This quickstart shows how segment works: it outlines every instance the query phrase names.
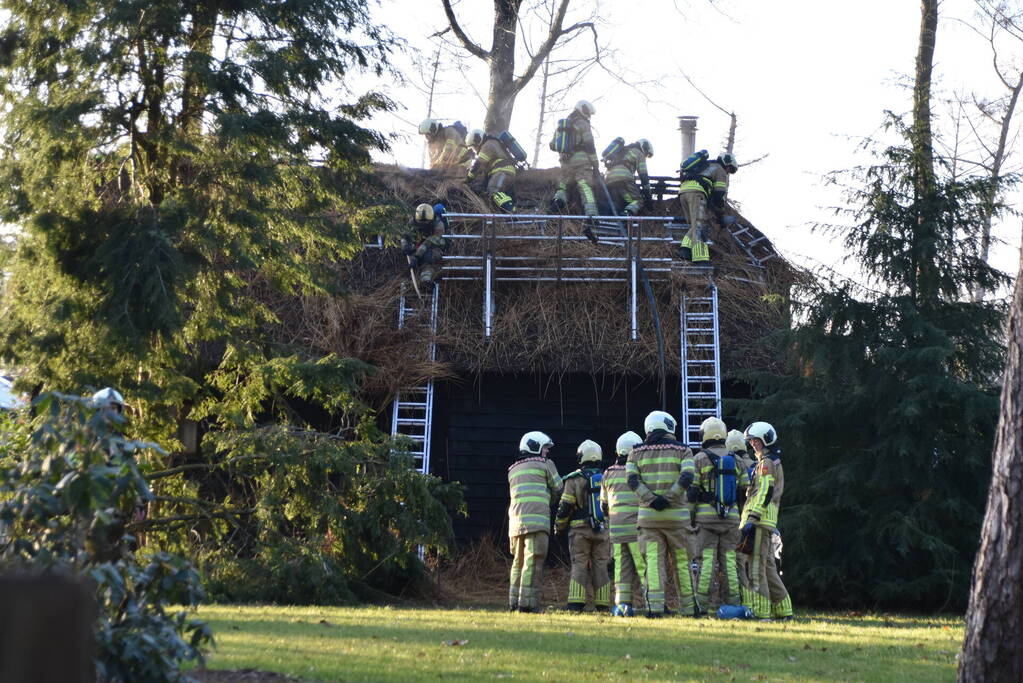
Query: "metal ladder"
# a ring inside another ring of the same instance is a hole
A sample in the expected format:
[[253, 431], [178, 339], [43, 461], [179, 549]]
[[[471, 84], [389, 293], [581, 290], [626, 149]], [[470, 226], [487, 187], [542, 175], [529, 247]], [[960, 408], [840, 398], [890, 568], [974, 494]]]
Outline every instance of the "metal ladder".
[[699, 427], [703, 420], [710, 416], [721, 417], [720, 358], [718, 308], [718, 293], [716, 285], [710, 280], [706, 292], [697, 295], [687, 290], [683, 291], [680, 309], [681, 327], [682, 380], [681, 381], [683, 434], [688, 445], [700, 445]]
[[[408, 388], [398, 393], [392, 407], [391, 436], [395, 437], [400, 435], [410, 438], [415, 445], [408, 451], [413, 457], [415, 468], [421, 473], [429, 473], [434, 391], [434, 382], [431, 377], [424, 385]], [[430, 295], [422, 300], [414, 294], [409, 295], [407, 286], [403, 283], [399, 305], [399, 314], [398, 325], [400, 329], [425, 313], [429, 313], [429, 359], [433, 362], [436, 358], [436, 333], [440, 286], [435, 284]]]

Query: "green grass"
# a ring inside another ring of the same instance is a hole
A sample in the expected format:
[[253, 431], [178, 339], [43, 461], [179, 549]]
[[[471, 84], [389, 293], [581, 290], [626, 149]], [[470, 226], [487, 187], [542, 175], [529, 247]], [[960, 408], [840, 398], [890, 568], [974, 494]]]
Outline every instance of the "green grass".
[[[497, 679], [609, 680], [808, 681], [937, 681], [955, 678], [955, 657], [964, 636], [962, 619], [879, 615], [860, 617], [820, 612], [785, 624], [700, 619], [616, 619], [592, 614], [571, 615], [561, 612], [531, 615], [482, 610], [363, 607], [357, 608], [204, 606], [198, 614], [213, 626], [219, 648], [208, 658], [209, 669], [257, 669], [284, 673], [311, 680], [350, 681], [488, 680]], [[467, 640], [462, 646], [445, 643]]]

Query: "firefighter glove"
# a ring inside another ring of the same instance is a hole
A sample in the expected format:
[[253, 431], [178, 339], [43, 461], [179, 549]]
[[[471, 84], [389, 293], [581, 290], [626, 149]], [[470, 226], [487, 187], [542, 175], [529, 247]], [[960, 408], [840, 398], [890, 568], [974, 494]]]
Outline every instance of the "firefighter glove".
[[663, 496], [659, 495], [654, 498], [654, 500], [650, 502], [650, 507], [657, 511], [661, 511], [668, 507], [669, 503], [667, 499]]

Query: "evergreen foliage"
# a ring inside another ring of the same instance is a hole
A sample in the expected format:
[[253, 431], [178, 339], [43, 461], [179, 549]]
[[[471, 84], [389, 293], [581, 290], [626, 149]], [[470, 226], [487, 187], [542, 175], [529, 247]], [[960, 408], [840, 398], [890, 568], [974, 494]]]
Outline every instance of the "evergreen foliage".
[[[415, 545], [442, 546], [452, 537], [444, 504], [458, 508], [458, 491], [399, 468], [356, 391], [373, 369], [358, 359], [319, 354], [305, 344], [302, 330], [284, 330], [274, 311], [301, 296], [342, 294], [335, 264], [356, 254], [370, 235], [391, 232], [398, 207], [378, 201], [367, 173], [370, 150], [386, 148], [386, 139], [359, 122], [393, 104], [376, 92], [354, 95], [346, 84], [353, 73], [389, 74], [388, 56], [396, 40], [369, 18], [369, 0], [241, 0], [230, 2], [139, 0], [0, 0], [8, 21], [0, 40], [0, 219], [21, 228], [14, 252], [5, 256], [0, 341], [2, 361], [21, 370], [20, 386], [35, 391], [116, 386], [128, 397], [133, 432], [165, 444], [167, 452], [149, 451], [138, 465], [154, 489], [148, 518], [131, 526], [151, 546], [203, 554], [205, 570], [214, 577], [213, 556], [256, 562], [254, 571], [285, 573], [289, 556], [338, 574], [332, 601], [351, 598], [351, 585], [403, 586], [420, 568]], [[190, 430], [200, 436], [199, 449], [185, 448]], [[352, 536], [371, 526], [375, 514], [377, 535]], [[398, 496], [389, 506], [369, 493]], [[275, 599], [301, 599], [283, 590]]]
[[[949, 160], [936, 159], [933, 182], [918, 183], [921, 164], [911, 143], [880, 150], [876, 164], [831, 178], [847, 185], [849, 205], [841, 211], [852, 227], [826, 226], [843, 234], [843, 245], [867, 278], [864, 288], [826, 275], [795, 295], [792, 327], [771, 339], [777, 354], [788, 361], [787, 373], [753, 375], [757, 399], [740, 406], [745, 418], [770, 420], [779, 430], [786, 476], [781, 525], [785, 539], [785, 580], [800, 601], [834, 605], [906, 607], [964, 607], [983, 511], [993, 435], [998, 413], [998, 379], [1004, 358], [1004, 301], [971, 302], [969, 294], [978, 285], [989, 291], [1004, 287], [1009, 279], [980, 259], [978, 237], [991, 196], [989, 178], [955, 177]], [[911, 133], [893, 116], [889, 126], [909, 142]]]
[[136, 539], [126, 531], [126, 522], [135, 507], [152, 495], [134, 460], [138, 453], [159, 447], [153, 444], [123, 439], [111, 418], [91, 409], [88, 399], [49, 393], [36, 401], [35, 407], [41, 415], [34, 427], [5, 419], [0, 460], [0, 570], [68, 573], [92, 580], [100, 612], [94, 633], [97, 676], [102, 680], [145, 681], [179, 680], [181, 662], [202, 659], [202, 651], [212, 640], [205, 623], [189, 617], [188, 611], [168, 612], [168, 605], [196, 606], [204, 595], [197, 572], [186, 559], [163, 551], [137, 555], [129, 550]]

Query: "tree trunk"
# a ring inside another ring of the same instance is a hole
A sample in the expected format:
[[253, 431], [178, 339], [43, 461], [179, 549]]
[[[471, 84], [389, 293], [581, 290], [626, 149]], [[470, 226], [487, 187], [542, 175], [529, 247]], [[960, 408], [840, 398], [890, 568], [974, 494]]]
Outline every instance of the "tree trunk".
[[521, 0], [494, 0], [495, 8], [495, 17], [493, 31], [493, 44], [489, 55], [490, 81], [487, 110], [484, 127], [488, 134], [496, 134], [509, 129], [513, 109], [518, 90], [514, 77], [515, 63], [515, 48], [517, 32], [518, 16]]
[[966, 635], [957, 677], [960, 682], [1017, 683], [1023, 679], [1023, 649], [1019, 646], [1023, 635], [1023, 501], [1023, 260], [1021, 260], [1009, 322], [1008, 354], [1001, 397], [1001, 409], [994, 447], [993, 472], [979, 549], [973, 571], [973, 580], [966, 623]]
[[913, 152], [915, 203], [919, 212], [917, 228], [911, 254], [913, 274], [910, 280], [910, 294], [914, 302], [929, 301], [936, 295], [933, 271], [918, 266], [934, 260], [920, 251], [933, 248], [934, 221], [935, 217], [931, 215], [935, 185], [930, 99], [937, 25], [938, 21], [938, 0], [922, 0], [913, 101], [913, 119], [911, 133]]
[[544, 61], [541, 89], [539, 104], [540, 108], [537, 129], [534, 146], [534, 151], [532, 165], [535, 169], [538, 166], [539, 156], [543, 134], [543, 127], [545, 122], [546, 112], [546, 104], [548, 87], [549, 71], [549, 56]]

